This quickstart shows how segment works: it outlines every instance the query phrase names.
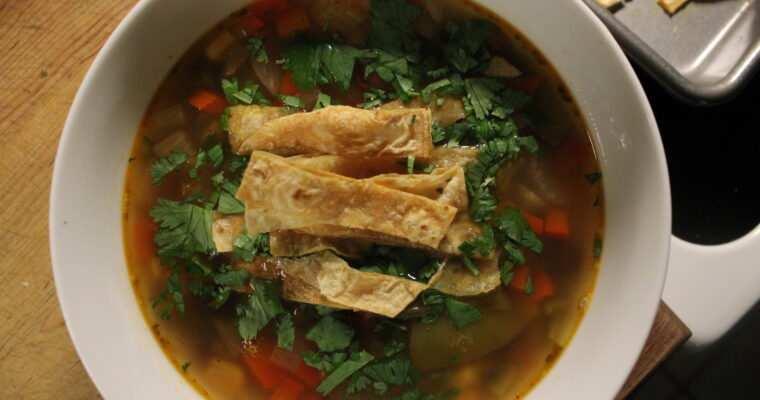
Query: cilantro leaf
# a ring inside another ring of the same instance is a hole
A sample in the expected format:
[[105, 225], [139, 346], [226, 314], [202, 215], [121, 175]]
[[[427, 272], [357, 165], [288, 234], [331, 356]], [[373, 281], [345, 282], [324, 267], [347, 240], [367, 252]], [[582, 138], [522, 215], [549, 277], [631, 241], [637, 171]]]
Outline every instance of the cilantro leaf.
[[363, 94], [364, 103], [357, 104], [357, 107], [368, 109], [376, 107], [382, 104], [388, 97], [385, 91], [381, 89], [375, 88], [371, 88]]
[[154, 243], [161, 247], [157, 254], [161, 256], [167, 256], [187, 258], [194, 252], [210, 252], [216, 249], [212, 239], [211, 228], [213, 217], [213, 211], [195, 205], [163, 199], [158, 199], [157, 204], [150, 210], [149, 214], [155, 222], [159, 224], [159, 229], [154, 238]]
[[413, 52], [419, 51], [420, 43], [411, 25], [421, 13], [420, 6], [405, 0], [373, 0], [370, 4], [369, 14], [371, 30], [369, 41], [373, 47], [386, 51], [398, 53]]
[[602, 172], [600, 171], [596, 171], [588, 174], [585, 174], [584, 176], [588, 183], [592, 185], [602, 178]]
[[236, 77], [231, 79], [233, 80], [222, 79], [222, 89], [226, 99], [230, 105], [236, 105], [241, 103], [246, 104], [270, 105], [271, 104], [260, 89], [259, 85], [255, 84], [251, 81], [246, 81], [243, 89], [239, 89], [238, 79]]
[[320, 92], [319, 92], [317, 96], [317, 97], [313, 110], [316, 110], [327, 107], [331, 105], [332, 105], [332, 100], [330, 96], [324, 93]]
[[444, 57], [454, 68], [463, 73], [482, 70], [486, 67], [485, 63], [492, 58], [485, 45], [487, 40], [494, 29], [494, 25], [490, 21], [482, 19], [472, 19], [461, 22], [457, 22], [451, 21], [447, 23], [446, 30], [449, 34], [449, 40], [444, 46]]
[[235, 259], [250, 262], [257, 256], [269, 256], [269, 233], [261, 233], [254, 236], [250, 236], [246, 234], [239, 235], [235, 240], [233, 244], [232, 258]]
[[501, 280], [504, 286], [507, 287], [514, 277], [514, 271], [513, 273], [514, 264], [509, 261], [505, 261], [503, 265], [500, 268], [500, 274]]
[[224, 161], [222, 145], [218, 144], [207, 150], [203, 150], [198, 153], [195, 166], [189, 171], [189, 176], [193, 179], [199, 180], [198, 170], [207, 164], [211, 165], [213, 168], [217, 169], [221, 167]]
[[241, 337], [248, 340], [255, 338], [261, 329], [265, 327], [274, 316], [285, 312], [273, 283], [270, 281], [259, 278], [253, 280], [254, 293], [248, 299], [248, 301], [241, 303], [236, 307], [238, 330]]
[[601, 239], [597, 236], [594, 239], [592, 253], [593, 257], [596, 258], [600, 257], [602, 252], [603, 247], [603, 243]]
[[543, 244], [537, 237], [523, 215], [519, 208], [515, 206], [508, 206], [498, 214], [493, 220], [495, 226], [508, 237], [516, 242], [525, 246], [537, 253], [541, 253], [543, 249]]
[[455, 329], [459, 330], [480, 320], [484, 316], [476, 308], [468, 304], [455, 299], [449, 296], [446, 301], [447, 315]]
[[375, 381], [393, 385], [401, 385], [413, 383], [415, 379], [415, 373], [412, 367], [411, 360], [407, 357], [399, 357], [387, 360], [370, 365], [364, 368], [362, 372]]
[[157, 186], [163, 184], [163, 179], [166, 175], [180, 167], [183, 164], [188, 161], [189, 158], [187, 154], [177, 151], [173, 151], [167, 156], [159, 158], [152, 163], [150, 167], [150, 174], [152, 178], [152, 185]]
[[321, 318], [319, 322], [312, 327], [306, 334], [306, 338], [316, 343], [320, 350], [330, 352], [344, 349], [350, 345], [352, 339], [355, 334], [354, 330], [348, 325], [336, 319], [329, 315]]
[[241, 156], [234, 153], [232, 153], [232, 159], [229, 166], [229, 174], [235, 174], [244, 170], [248, 163], [249, 157], [245, 156]]
[[152, 308], [156, 309], [162, 319], [166, 320], [170, 319], [171, 313], [174, 309], [182, 317], [184, 317], [185, 311], [184, 297], [182, 291], [182, 287], [178, 269], [175, 265], [167, 281], [167, 289], [162, 292], [154, 301], [152, 304]]
[[250, 276], [249, 272], [245, 270], [232, 270], [232, 266], [228, 265], [223, 266], [220, 272], [212, 275], [212, 280], [215, 284], [225, 286], [245, 286], [249, 282]]
[[534, 296], [535, 292], [533, 285], [533, 281], [532, 276], [529, 275], [526, 280], [525, 288], [524, 289], [523, 293], [527, 296]]
[[383, 353], [386, 357], [390, 357], [404, 350], [406, 346], [405, 343], [394, 339], [393, 339], [386, 343], [383, 349]]
[[316, 390], [323, 395], [327, 395], [341, 383], [374, 359], [373, 356], [365, 351], [362, 351], [340, 365], [326, 378], [317, 386]]
[[350, 395], [358, 392], [363, 390], [369, 386], [372, 382], [368, 377], [360, 372], [357, 372], [352, 375], [347, 388], [347, 394]]
[[295, 330], [292, 313], [283, 313], [278, 320], [276, 328], [277, 342], [278, 347], [291, 351], [293, 350], [295, 335]]
[[250, 36], [246, 33], [244, 33], [244, 37], [246, 42], [246, 47], [247, 53], [250, 59], [254, 60], [261, 63], [268, 63], [268, 56], [264, 44], [264, 40], [263, 36], [257, 35], [252, 35]]
[[324, 40], [311, 39], [303, 35], [297, 35], [286, 43], [286, 61], [284, 68], [292, 72], [292, 78], [299, 90], [305, 92], [312, 90], [316, 85], [335, 83], [344, 90], [348, 90], [353, 72], [356, 59], [364, 55], [363, 51], [342, 42], [335, 38]]
[[307, 365], [318, 369], [327, 373], [329, 373], [333, 371], [345, 361], [347, 357], [346, 353], [342, 352], [336, 352], [332, 354], [308, 351], [306, 351], [301, 353], [301, 355]]

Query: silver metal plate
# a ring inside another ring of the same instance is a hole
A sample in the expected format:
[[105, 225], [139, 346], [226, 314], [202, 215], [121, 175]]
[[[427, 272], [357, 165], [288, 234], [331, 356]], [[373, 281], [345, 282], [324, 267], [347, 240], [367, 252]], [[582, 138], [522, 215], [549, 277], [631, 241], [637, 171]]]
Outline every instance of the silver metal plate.
[[760, 66], [760, 0], [692, 0], [673, 16], [668, 15], [654, 0], [630, 0], [618, 7], [608, 10], [598, 5], [595, 0], [583, 0], [602, 20], [627, 53], [674, 94], [687, 102], [701, 105], [721, 103], [730, 99], [745, 85]]

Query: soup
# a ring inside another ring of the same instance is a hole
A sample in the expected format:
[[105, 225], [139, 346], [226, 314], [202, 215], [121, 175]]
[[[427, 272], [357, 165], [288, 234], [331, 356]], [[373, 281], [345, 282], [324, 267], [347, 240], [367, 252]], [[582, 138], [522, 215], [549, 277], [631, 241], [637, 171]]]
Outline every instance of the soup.
[[564, 84], [539, 52], [508, 24], [474, 5], [456, 0], [258, 0], [219, 23], [188, 50], [158, 89], [134, 142], [124, 190], [124, 232], [127, 262], [140, 308], [166, 355], [201, 393], [213, 399], [267, 399], [288, 400], [361, 398], [436, 399], [513, 399], [523, 397], [551, 367], [569, 341], [589, 302], [602, 248], [604, 211], [601, 175], [587, 131]]

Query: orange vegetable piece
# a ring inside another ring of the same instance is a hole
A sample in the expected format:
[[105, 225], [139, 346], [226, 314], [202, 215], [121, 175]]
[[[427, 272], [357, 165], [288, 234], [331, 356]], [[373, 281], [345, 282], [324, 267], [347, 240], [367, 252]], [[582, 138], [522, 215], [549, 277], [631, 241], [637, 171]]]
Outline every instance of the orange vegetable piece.
[[545, 298], [550, 297], [554, 295], [556, 291], [556, 287], [551, 279], [548, 274], [542, 271], [542, 272], [532, 274], [532, 282], [534, 290], [534, 294], [533, 298], [537, 301], [541, 301]]
[[304, 383], [308, 386], [312, 388], [316, 388], [321, 382], [323, 377], [321, 371], [302, 362], [300, 366], [296, 370], [294, 374]]
[[565, 238], [569, 236], [570, 232], [567, 212], [563, 209], [551, 209], [547, 211], [545, 218], [544, 233], [546, 235]]
[[297, 31], [308, 29], [310, 26], [310, 21], [305, 9], [301, 7], [294, 7], [277, 14], [275, 20], [278, 37], [283, 38], [288, 37]]
[[300, 394], [304, 391], [305, 387], [302, 383], [288, 377], [285, 377], [280, 383], [272, 394], [269, 398], [269, 400], [297, 400]]
[[251, 3], [248, 7], [248, 11], [260, 18], [264, 14], [272, 11], [277, 13], [282, 12], [292, 7], [287, 1], [283, 0], [258, 0]]
[[271, 389], [278, 385], [287, 377], [287, 373], [280, 367], [275, 364], [269, 359], [274, 346], [273, 341], [265, 336], [260, 335], [256, 342], [255, 348], [247, 350], [243, 352], [243, 358], [248, 368], [264, 389]]
[[292, 79], [292, 72], [286, 70], [282, 75], [280, 86], [279, 90], [281, 94], [293, 96], [300, 92], [299, 91], [296, 84]]
[[543, 233], [544, 229], [544, 220], [531, 214], [527, 212], [523, 211], [523, 215], [530, 226], [534, 233], [539, 235]]
[[508, 86], [514, 89], [520, 90], [527, 93], [527, 94], [532, 95], [536, 92], [545, 81], [547, 77], [540, 75], [525, 75], [515, 78], [510, 79], [506, 82]]
[[227, 104], [225, 99], [206, 90], [200, 89], [188, 99], [188, 102], [199, 110], [216, 115], [222, 115]]
[[135, 253], [140, 260], [144, 260], [154, 256], [158, 249], [157, 245], [152, 241], [157, 230], [157, 226], [150, 217], [139, 219], [132, 226], [132, 231]]
[[298, 400], [322, 400], [323, 398], [321, 395], [313, 391], [306, 391], [300, 396]]
[[528, 267], [522, 266], [515, 266], [512, 270], [513, 274], [514, 274], [512, 279], [509, 284], [509, 286], [520, 291], [524, 291], [526, 286], [528, 277], [530, 272]]
[[241, 28], [245, 29], [246, 33], [251, 34], [256, 32], [264, 26], [264, 22], [262, 20], [252, 13], [248, 13], [245, 17], [242, 18], [241, 23]]

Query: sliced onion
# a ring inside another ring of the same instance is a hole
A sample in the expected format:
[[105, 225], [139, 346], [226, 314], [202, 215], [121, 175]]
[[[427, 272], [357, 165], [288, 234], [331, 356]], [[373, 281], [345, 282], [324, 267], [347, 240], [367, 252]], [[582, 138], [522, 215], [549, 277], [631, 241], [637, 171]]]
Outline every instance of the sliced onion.
[[271, 60], [267, 63], [263, 63], [255, 61], [252, 61], [252, 68], [257, 79], [269, 92], [273, 96], [279, 93], [279, 88], [282, 77], [283, 71], [281, 67]]
[[182, 131], [177, 131], [153, 146], [153, 153], [157, 156], [161, 157], [169, 155], [173, 151], [183, 152], [191, 156], [195, 154], [195, 149], [190, 140], [186, 132]]

